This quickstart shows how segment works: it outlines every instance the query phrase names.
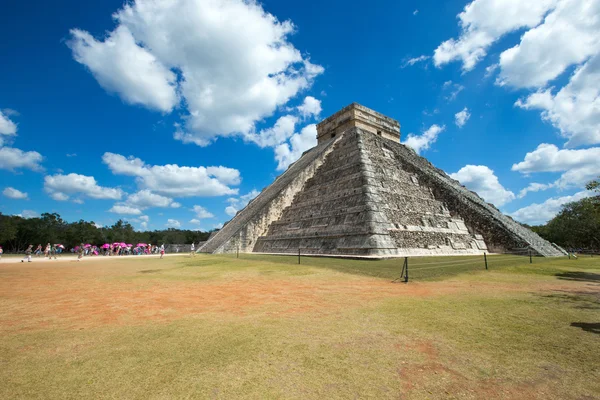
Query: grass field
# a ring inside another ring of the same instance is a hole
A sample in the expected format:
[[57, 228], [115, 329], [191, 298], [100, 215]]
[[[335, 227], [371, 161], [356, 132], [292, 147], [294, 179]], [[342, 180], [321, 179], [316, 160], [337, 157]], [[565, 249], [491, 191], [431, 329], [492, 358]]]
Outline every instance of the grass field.
[[400, 275], [401, 260], [365, 261], [303, 257], [299, 266], [296, 257], [243, 255], [239, 260], [233, 256], [196, 255], [165, 258], [113, 259], [79, 263], [68, 260], [26, 264], [0, 263], [0, 399], [29, 398], [82, 399], [252, 398], [335, 399], [359, 398], [448, 399], [600, 399], [600, 258], [550, 259], [519, 257], [490, 256], [487, 272], [480, 257], [409, 259], [410, 283], [390, 283]]

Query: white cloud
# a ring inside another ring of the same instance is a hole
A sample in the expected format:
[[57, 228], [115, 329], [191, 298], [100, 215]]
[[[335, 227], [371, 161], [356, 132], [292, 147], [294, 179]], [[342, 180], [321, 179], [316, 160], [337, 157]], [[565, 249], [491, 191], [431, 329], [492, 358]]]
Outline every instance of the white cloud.
[[455, 122], [458, 127], [461, 128], [464, 126], [471, 116], [466, 106], [463, 110], [455, 114]]
[[457, 97], [459, 93], [465, 89], [465, 87], [464, 86], [457, 83], [453, 83], [452, 81], [447, 81], [443, 83], [442, 89], [449, 92], [449, 94], [445, 97], [448, 102], [454, 101]]
[[238, 211], [234, 206], [227, 206], [225, 209], [225, 213], [230, 216], [232, 217], [235, 216]]
[[461, 32], [460, 38], [447, 40], [438, 46], [434, 53], [434, 63], [438, 67], [456, 60], [462, 61], [462, 70], [467, 71], [473, 69], [476, 64], [486, 56], [488, 48], [496, 41], [506, 34], [524, 28], [531, 28], [537, 26], [542, 20], [545, 14], [555, 6], [558, 0], [537, 0], [533, 1], [511, 0], [475, 0], [465, 6], [464, 11], [458, 15]]
[[149, 216], [145, 215], [140, 215], [142, 216], [138, 217], [139, 220], [145, 222], [149, 222], [150, 219]]
[[583, 199], [595, 195], [589, 191], [581, 191], [573, 195], [554, 198], [550, 198], [540, 204], [536, 203], [530, 205], [517, 210], [510, 214], [518, 221], [532, 225], [543, 224], [551, 219], [560, 211], [561, 207], [565, 204]]
[[278, 119], [273, 127], [265, 129], [257, 133], [249, 133], [243, 136], [247, 140], [255, 143], [262, 148], [267, 147], [274, 147], [281, 143], [285, 142], [290, 137], [294, 134], [296, 124], [298, 121], [297, 117], [290, 115], [285, 115]]
[[297, 107], [298, 110], [303, 118], [318, 118], [322, 110], [321, 101], [311, 96], [307, 96], [301, 105]]
[[220, 166], [216, 167], [181, 167], [175, 164], [149, 166], [138, 158], [127, 158], [121, 155], [106, 152], [103, 156], [103, 161], [111, 170], [115, 174], [135, 176], [138, 187], [166, 196], [177, 197], [236, 195], [239, 189], [233, 189], [228, 185], [238, 185], [241, 180], [239, 170]]
[[[583, 187], [586, 183], [600, 175], [600, 147], [577, 150], [561, 149], [552, 144], [541, 143], [534, 151], [527, 153], [523, 161], [512, 165], [512, 170], [527, 174], [543, 172], [563, 172], [560, 178], [551, 184], [547, 184], [545, 189], [542, 189], [543, 184], [536, 184], [531, 188], [524, 189], [521, 193], [524, 195], [528, 192], [547, 189], [553, 187], [564, 189], [571, 187]], [[532, 188], [537, 188], [537, 190], [532, 190]]]
[[193, 224], [196, 224], [198, 225], [202, 222], [198, 219], [191, 219], [189, 222]]
[[197, 215], [198, 219], [203, 219], [212, 218], [215, 216], [203, 207], [198, 205], [194, 205], [192, 209], [195, 214]]
[[544, 191], [549, 189], [553, 187], [553, 186], [554, 185], [550, 184], [530, 183], [528, 186], [520, 191], [517, 197], [522, 198], [526, 196], [528, 192], [535, 192]]
[[419, 12], [418, 8], [417, 10], [416, 8], [413, 12], [413, 15], [417, 15]]
[[515, 199], [514, 193], [504, 188], [499, 181], [493, 170], [486, 166], [482, 165], [467, 165], [458, 171], [449, 175], [452, 178], [457, 180], [469, 189], [475, 192], [487, 201], [499, 207]]
[[1, 111], [0, 112], [0, 135], [16, 135], [17, 131], [17, 125], [12, 121]]
[[70, 195], [78, 194], [95, 199], [109, 199], [116, 200], [121, 199], [124, 193], [121, 189], [117, 188], [102, 187], [98, 185], [94, 177], [72, 173], [67, 175], [56, 174], [44, 177], [44, 189], [53, 199], [63, 201], [68, 200]]
[[[522, 36], [519, 44], [503, 52], [500, 57], [501, 72], [499, 78], [499, 82], [517, 87], [541, 87], [561, 74], [571, 65], [582, 63], [591, 56], [597, 54], [600, 50], [600, 0], [561, 0], [556, 2], [556, 8], [549, 13], [542, 24], [528, 31]], [[535, 4], [540, 1], [523, 2], [529, 4]]]
[[252, 200], [260, 194], [259, 190], [253, 189], [253, 190], [244, 195], [243, 195], [238, 198], [230, 198], [226, 201], [230, 204], [225, 210], [226, 214], [230, 216], [234, 216], [237, 212], [245, 207]]
[[303, 90], [311, 86], [314, 78], [323, 72], [323, 68], [310, 62], [287, 39], [296, 30], [291, 21], [280, 22], [255, 1], [233, 0], [220, 1], [210, 0], [148, 1], [139, 0], [125, 3], [113, 16], [119, 26], [103, 41], [97, 41], [86, 32], [73, 29], [70, 45], [77, 60], [89, 67], [101, 85], [117, 92], [127, 101], [168, 112], [178, 103], [177, 92], [187, 110], [183, 123], [174, 135], [177, 139], [206, 146], [218, 136], [229, 136], [252, 132], [256, 122], [268, 116]]
[[177, 220], [173, 219], [168, 219], [166, 224], [164, 225], [168, 227], [177, 229], [181, 227], [181, 223]]
[[170, 112], [179, 102], [176, 89], [177, 76], [150, 52], [139, 45], [129, 29], [121, 24], [102, 41], [97, 41], [87, 32], [76, 29], [71, 30], [72, 39], [68, 42], [76, 61], [88, 67], [101, 86], [108, 91], [118, 93], [123, 100], [131, 104], [138, 104], [164, 112]]
[[435, 143], [439, 134], [445, 130], [445, 126], [439, 126], [434, 124], [424, 132], [420, 135], [409, 134], [403, 144], [410, 147], [418, 154], [422, 151], [430, 148], [431, 144]]
[[24, 192], [22, 192], [14, 188], [10, 187], [6, 187], [2, 192], [4, 196], [13, 199], [26, 199], [28, 198], [28, 194]]
[[526, 109], [537, 109], [542, 110], [542, 118], [550, 123], [560, 130], [562, 136], [568, 139], [567, 146], [573, 147], [600, 143], [600, 55], [596, 55], [575, 71], [567, 85], [562, 88], [553, 96], [552, 88], [544, 89], [530, 95], [525, 99], [518, 100], [514, 105]]
[[303, 128], [300, 133], [296, 133], [292, 135], [288, 143], [283, 143], [275, 148], [275, 158], [278, 163], [277, 170], [283, 170], [298, 159], [299, 159], [302, 153], [317, 145], [317, 139], [316, 124], [310, 124]]
[[24, 211], [20, 214], [17, 214], [23, 218], [28, 219], [35, 218], [39, 217], [39, 215], [36, 211], [30, 210], [22, 210]]
[[405, 68], [409, 66], [412, 66], [418, 63], [426, 61], [431, 58], [430, 56], [422, 55], [417, 57], [408, 59], [402, 64], [401, 68]]
[[110, 212], [118, 214], [131, 215], [138, 215], [143, 214], [141, 210], [137, 208], [120, 204], [122, 205], [115, 205], [108, 211]]
[[28, 151], [26, 152], [17, 148], [7, 147], [0, 147], [0, 169], [4, 169], [12, 171], [22, 168], [29, 169], [35, 171], [39, 171], [44, 170], [40, 164], [42, 162], [43, 158], [41, 154], [35, 151]]
[[167, 207], [178, 208], [180, 203], [176, 203], [170, 198], [153, 193], [146, 189], [137, 192], [133, 194], [129, 195], [125, 202], [126, 204], [140, 209], [144, 209], [154, 207]]

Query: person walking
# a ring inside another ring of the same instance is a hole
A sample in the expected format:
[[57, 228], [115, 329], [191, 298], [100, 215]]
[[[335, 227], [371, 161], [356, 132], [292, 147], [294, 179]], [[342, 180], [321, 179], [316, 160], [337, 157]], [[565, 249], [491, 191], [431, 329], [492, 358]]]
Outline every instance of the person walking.
[[84, 250], [84, 245], [85, 244], [81, 243], [78, 250], [78, 256], [77, 261], [80, 261], [83, 257], [85, 249]]
[[194, 242], [192, 242], [191, 247], [191, 256], [194, 257], [195, 255], [195, 246]]
[[165, 253], [165, 248], [163, 243], [160, 247], [160, 259], [162, 259]]
[[50, 258], [51, 247], [50, 243], [47, 243], [47, 247], [46, 245], [44, 252], [44, 256], [46, 259], [46, 257]]
[[2, 259], [3, 251], [3, 249], [0, 245], [0, 261]]
[[35, 251], [35, 255], [39, 257], [41, 256], [42, 252], [42, 245], [40, 244], [39, 243]]
[[[31, 255], [33, 251], [33, 245], [30, 244], [26, 250], [25, 252], [26, 256], [20, 261], [23, 262], [26, 258], [28, 262], [32, 262], [31, 257]], [[40, 250], [41, 252], [41, 245], [39, 245]]]
[[57, 257], [57, 247], [56, 245], [52, 245], [51, 248], [49, 255], [49, 259], [52, 259], [53, 256], [56, 261]]

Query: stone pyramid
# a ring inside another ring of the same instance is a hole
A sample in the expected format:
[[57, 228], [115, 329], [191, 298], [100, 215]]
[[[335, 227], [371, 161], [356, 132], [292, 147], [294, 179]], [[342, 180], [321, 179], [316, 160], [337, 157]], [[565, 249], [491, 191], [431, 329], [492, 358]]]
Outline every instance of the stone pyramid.
[[253, 252], [262, 253], [298, 253], [342, 256], [387, 257], [418, 255], [449, 255], [495, 253], [530, 249], [537, 255], [558, 256], [563, 254], [554, 246], [501, 212], [408, 148], [400, 143], [400, 124], [394, 120], [358, 104], [354, 103], [318, 124], [318, 145], [308, 151], [202, 246], [199, 251], [210, 253]]

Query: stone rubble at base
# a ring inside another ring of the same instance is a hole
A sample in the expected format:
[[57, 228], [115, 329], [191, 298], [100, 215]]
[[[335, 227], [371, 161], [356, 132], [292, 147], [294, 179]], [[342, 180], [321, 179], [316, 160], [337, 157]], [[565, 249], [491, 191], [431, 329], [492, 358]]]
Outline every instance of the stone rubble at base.
[[502, 213], [400, 142], [400, 126], [398, 122], [354, 103], [322, 122], [318, 127], [318, 145], [304, 154], [198, 250], [207, 253], [224, 253], [247, 252], [297, 254], [300, 248], [303, 254], [378, 257], [477, 254], [507, 252], [530, 248], [534, 254], [549, 256], [563, 255], [559, 249]]

